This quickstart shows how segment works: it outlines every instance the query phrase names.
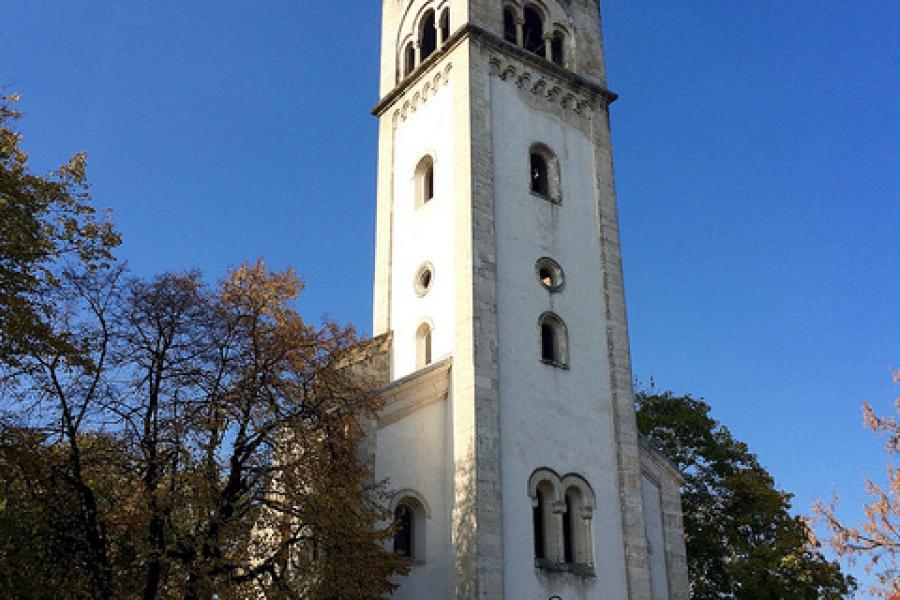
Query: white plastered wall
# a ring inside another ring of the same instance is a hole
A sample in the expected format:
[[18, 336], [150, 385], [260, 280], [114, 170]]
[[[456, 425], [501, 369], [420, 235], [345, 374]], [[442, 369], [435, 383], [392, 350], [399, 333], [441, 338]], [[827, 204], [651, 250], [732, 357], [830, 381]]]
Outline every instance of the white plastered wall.
[[425, 598], [452, 598], [452, 561], [449, 537], [450, 525], [449, 488], [447, 458], [447, 401], [441, 401], [417, 410], [400, 420], [383, 427], [378, 432], [375, 478], [379, 481], [387, 479], [392, 490], [414, 490], [426, 502], [430, 517], [425, 519], [425, 543], [424, 554], [418, 549], [408, 577], [398, 577], [396, 582], [402, 585], [393, 598], [397, 600], [419, 600]]
[[[588, 135], [548, 112], [531, 108], [520, 96], [518, 87], [493, 76], [490, 85], [493, 139], [498, 306], [505, 595], [509, 598], [534, 598], [558, 595], [568, 600], [587, 599], [619, 600], [627, 596], [617, 465], [604, 316], [601, 249], [598, 241], [597, 194], [595, 187], [595, 151]], [[586, 479], [595, 491], [596, 503], [592, 525], [595, 578], [538, 570], [534, 565], [530, 499], [525, 488], [530, 474], [538, 467], [548, 467], [562, 474], [574, 472]], [[559, 206], [532, 195], [528, 189], [529, 149], [534, 142], [544, 143], [557, 154], [561, 168], [563, 202]], [[538, 318], [545, 311], [555, 311], [566, 323], [569, 334], [569, 369], [561, 369], [541, 363]], [[565, 271], [565, 287], [560, 293], [550, 294], [537, 282], [533, 265], [542, 255], [555, 259]]]
[[[453, 81], [442, 85], [439, 91], [398, 123], [395, 132], [393, 176], [393, 215], [391, 265], [391, 323], [394, 334], [393, 379], [401, 378], [416, 370], [415, 331], [424, 320], [432, 324], [432, 356], [435, 361], [452, 352], [455, 330], [454, 225], [453, 221], [454, 141]], [[415, 169], [422, 157], [430, 154], [434, 160], [434, 198], [416, 209], [415, 194]], [[425, 261], [434, 266], [433, 280], [430, 290], [424, 297], [417, 297], [414, 281], [418, 269]]]

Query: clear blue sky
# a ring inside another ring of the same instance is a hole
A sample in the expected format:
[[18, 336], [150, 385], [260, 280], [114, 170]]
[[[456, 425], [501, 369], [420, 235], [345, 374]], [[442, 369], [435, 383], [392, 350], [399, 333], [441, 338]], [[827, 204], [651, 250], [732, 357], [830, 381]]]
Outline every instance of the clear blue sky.
[[[861, 428], [859, 406], [866, 399], [888, 413], [899, 390], [889, 382], [889, 366], [899, 366], [898, 283], [898, 6], [896, 0], [605, 1], [604, 10], [609, 86], [622, 97], [611, 109], [635, 376], [663, 388], [706, 397], [716, 415], [757, 452], [782, 487], [797, 494], [797, 509], [804, 512], [815, 498], [840, 493], [847, 517], [858, 516], [864, 476], [880, 477], [886, 464], [879, 443]], [[197, 266], [216, 279], [230, 266], [262, 256], [275, 268], [294, 265], [310, 285], [300, 307], [311, 316], [325, 314], [370, 329], [377, 121], [367, 113], [377, 99], [379, 7], [378, 1], [117, 1], [4, 0], [0, 16], [0, 83], [23, 94], [25, 142], [36, 167], [46, 171], [76, 150], [87, 150], [97, 205], [110, 207], [125, 240], [121, 253], [140, 274]]]

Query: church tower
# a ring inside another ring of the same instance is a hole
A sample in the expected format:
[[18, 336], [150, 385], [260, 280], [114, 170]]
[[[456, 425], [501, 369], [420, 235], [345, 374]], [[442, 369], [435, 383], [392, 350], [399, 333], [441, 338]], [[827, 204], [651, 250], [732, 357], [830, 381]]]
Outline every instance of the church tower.
[[379, 118], [374, 334], [389, 334], [390, 382], [381, 393], [384, 402], [368, 448], [377, 479], [388, 479], [396, 493], [391, 507], [397, 523], [394, 549], [410, 559], [411, 574], [400, 581], [399, 599], [538, 600], [548, 599], [671, 600], [688, 598], [678, 473], [643, 441], [636, 430], [609, 127], [609, 107], [617, 96], [606, 89], [599, 0], [382, 0], [381, 99], [372, 112]]

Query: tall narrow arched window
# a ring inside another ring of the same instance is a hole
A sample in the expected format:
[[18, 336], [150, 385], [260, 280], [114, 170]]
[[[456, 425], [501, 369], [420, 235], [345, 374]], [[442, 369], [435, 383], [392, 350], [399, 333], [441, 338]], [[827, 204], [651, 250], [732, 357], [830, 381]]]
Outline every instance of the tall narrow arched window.
[[560, 547], [559, 542], [561, 534], [560, 526], [561, 522], [560, 515], [561, 494], [558, 487], [559, 477], [552, 471], [545, 468], [540, 468], [533, 473], [528, 482], [528, 493], [531, 500], [535, 559], [548, 561], [552, 563], [561, 562]]
[[564, 323], [557, 315], [548, 312], [543, 314], [540, 319], [540, 328], [541, 358], [543, 362], [557, 366], [565, 367], [568, 363], [568, 345], [566, 328]]
[[561, 32], [557, 31], [553, 36], [551, 43], [551, 61], [558, 65], [563, 66], [565, 61], [564, 52], [564, 38]]
[[419, 34], [421, 53], [421, 60], [423, 61], [436, 51], [437, 45], [437, 32], [435, 26], [435, 14], [433, 10], [430, 10], [425, 13], [420, 25]]
[[594, 508], [594, 494], [587, 482], [577, 474], [569, 474], [561, 480], [564, 491], [565, 512], [563, 516], [563, 533], [564, 549], [563, 556], [564, 562], [590, 566], [593, 562], [591, 530], [591, 520]]
[[506, 6], [503, 12], [504, 36], [505, 40], [514, 44], [518, 44], [517, 35], [516, 19], [513, 7]]
[[426, 521], [431, 518], [430, 510], [423, 497], [416, 491], [407, 489], [397, 493], [392, 502], [394, 521], [394, 531], [393, 550], [400, 556], [420, 563], [427, 560], [426, 541]]
[[525, 49], [541, 56], [545, 56], [545, 42], [543, 38], [543, 18], [538, 10], [530, 6], [526, 6], [523, 13], [524, 23], [523, 40]]
[[413, 558], [414, 521], [415, 523], [413, 510], [408, 504], [399, 504], [394, 511], [394, 552], [402, 557], [409, 558]]
[[411, 41], [405, 45], [403, 56], [403, 76], [405, 77], [412, 73], [415, 68], [415, 52], [414, 43]]
[[450, 8], [448, 7], [442, 12], [440, 22], [441, 40], [442, 44], [446, 42], [450, 35]]
[[534, 194], [555, 203], [560, 203], [562, 198], [561, 181], [561, 172], [559, 160], [553, 152], [544, 144], [537, 143], [532, 145], [529, 151], [529, 189]]
[[431, 364], [432, 360], [432, 331], [429, 323], [422, 323], [417, 330], [416, 335], [416, 363], [418, 370]]
[[415, 205], [417, 208], [422, 206], [434, 198], [435, 192], [434, 159], [429, 155], [425, 155], [419, 162], [416, 167], [414, 175], [415, 185]]

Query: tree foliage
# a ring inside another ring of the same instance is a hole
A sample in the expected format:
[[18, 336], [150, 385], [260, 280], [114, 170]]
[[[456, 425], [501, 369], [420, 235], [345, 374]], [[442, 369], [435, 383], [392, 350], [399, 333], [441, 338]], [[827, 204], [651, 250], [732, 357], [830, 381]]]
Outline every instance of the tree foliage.
[[[813, 523], [823, 523], [829, 535], [828, 544], [839, 556], [848, 558], [853, 562], [862, 559], [866, 561], [866, 570], [876, 576], [877, 584], [872, 586], [871, 591], [876, 594], [891, 595], [900, 594], [900, 574], [897, 563], [900, 552], [900, 523], [900, 469], [894, 465], [893, 458], [900, 449], [900, 425], [895, 417], [879, 417], [867, 402], [863, 407], [863, 420], [866, 427], [875, 433], [886, 437], [885, 448], [889, 456], [886, 472], [886, 484], [880, 485], [867, 478], [865, 488], [870, 500], [864, 504], [865, 519], [857, 526], [848, 525], [839, 518], [836, 511], [839, 498], [835, 497], [827, 504], [819, 500], [814, 506]], [[895, 371], [892, 376], [895, 383], [900, 382], [900, 371]], [[900, 398], [894, 403], [900, 415]]]
[[58, 348], [66, 348], [66, 339], [55, 335], [47, 322], [54, 307], [47, 299], [48, 292], [59, 283], [59, 273], [62, 268], [93, 269], [107, 265], [112, 257], [111, 252], [121, 241], [108, 220], [97, 217], [86, 180], [86, 153], [77, 153], [54, 172], [44, 176], [33, 173], [28, 163], [28, 155], [21, 146], [22, 136], [16, 128], [20, 113], [16, 107], [19, 97], [14, 94], [4, 94], [0, 89], [0, 362], [15, 363], [17, 356], [38, 345], [54, 345]]
[[695, 600], [731, 599], [742, 600], [812, 600], [845, 598], [855, 589], [855, 581], [842, 573], [838, 564], [827, 560], [811, 538], [809, 529], [801, 518], [790, 515], [791, 495], [777, 489], [774, 480], [744, 443], [736, 440], [726, 428], [710, 416], [710, 405], [689, 396], [676, 396], [670, 392], [659, 394], [643, 392], [636, 395], [637, 418], [640, 431], [679, 468], [686, 479], [682, 492], [686, 541], [691, 584], [691, 597]]
[[389, 576], [405, 570], [403, 562], [382, 546], [389, 534], [383, 486], [369, 483], [367, 470], [355, 459], [364, 421], [378, 408], [367, 379], [350, 367], [359, 341], [353, 329], [328, 322], [321, 326], [307, 324], [291, 306], [303, 286], [292, 272], [272, 273], [259, 263], [234, 270], [216, 289], [209, 289], [198, 273], [166, 274], [151, 280], [127, 279], [120, 268], [62, 273], [50, 324], [53, 334], [64, 333], [68, 348], [39, 344], [18, 359], [15, 371], [6, 376], [7, 404], [16, 419], [0, 429], [0, 466], [7, 489], [0, 511], [0, 598], [167, 598], [236, 600], [250, 598], [376, 598], [394, 589]]

